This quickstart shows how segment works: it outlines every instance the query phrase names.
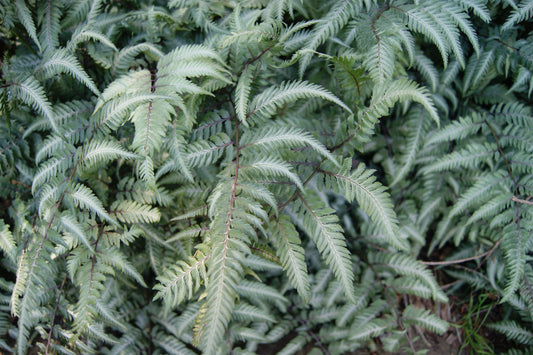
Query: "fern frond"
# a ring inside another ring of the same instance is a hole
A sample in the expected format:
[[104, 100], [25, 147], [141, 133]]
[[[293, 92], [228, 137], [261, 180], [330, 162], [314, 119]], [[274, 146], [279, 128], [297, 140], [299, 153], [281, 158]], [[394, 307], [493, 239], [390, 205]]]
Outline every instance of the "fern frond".
[[399, 164], [400, 168], [394, 172], [394, 178], [390, 184], [391, 187], [395, 185], [406, 177], [413, 166], [416, 158], [417, 153], [422, 141], [425, 132], [424, 127], [424, 111], [413, 109], [408, 117], [408, 121], [404, 124], [407, 128], [407, 141], [401, 153]]
[[511, 205], [511, 201], [512, 195], [510, 192], [498, 194], [490, 200], [482, 204], [470, 217], [466, 223], [467, 227], [478, 221], [482, 219], [489, 220], [493, 218], [501, 212], [508, 209]]
[[265, 310], [259, 308], [241, 301], [238, 306], [236, 306], [233, 312], [232, 317], [237, 320], [245, 322], [249, 321], [256, 322], [266, 322], [275, 323], [276, 321], [274, 317]]
[[296, 81], [292, 82], [284, 82], [278, 87], [270, 87], [254, 97], [250, 104], [249, 116], [257, 115], [263, 118], [268, 118], [275, 114], [277, 109], [289, 103], [299, 99], [317, 97], [334, 103], [341, 107], [349, 113], [353, 112], [342, 101], [321, 86], [304, 81]]
[[[405, 13], [407, 26], [413, 31], [421, 33], [430, 39], [432, 43], [436, 45], [441, 55], [445, 67], [447, 66], [449, 53], [449, 44], [445, 35], [443, 32], [444, 26], [449, 26], [450, 24], [443, 25], [436, 22], [438, 17], [434, 16], [434, 12], [438, 12], [440, 3], [436, 3], [434, 6], [429, 5], [425, 7], [415, 7], [406, 12]], [[458, 58], [460, 62], [462, 58]]]
[[419, 88], [417, 84], [406, 79], [401, 79], [379, 85], [374, 88], [370, 104], [366, 109], [358, 111], [358, 129], [355, 134], [358, 139], [363, 142], [368, 141], [368, 136], [372, 134], [375, 126], [379, 118], [389, 114], [389, 111], [396, 103], [410, 100], [420, 103], [428, 112], [434, 121], [439, 125], [439, 116], [432, 102], [428, 91], [424, 88]]
[[309, 146], [323, 156], [327, 158], [334, 164], [338, 166], [337, 160], [327, 149], [323, 144], [316, 139], [310, 134], [301, 129], [287, 126], [282, 126], [280, 127], [270, 127], [257, 131], [248, 131], [243, 134], [241, 140], [241, 150], [251, 147], [262, 147], [267, 153], [272, 153], [277, 151], [281, 148], [293, 148], [305, 146]]
[[508, 276], [503, 294], [502, 302], [508, 300], [520, 286], [524, 273], [526, 261], [526, 251], [524, 231], [521, 229], [519, 224], [508, 224], [503, 231], [503, 240], [502, 245], [505, 255], [506, 267]]
[[59, 220], [62, 227], [72, 235], [74, 236], [80, 241], [94, 254], [94, 250], [89, 241], [88, 237], [83, 229], [83, 226], [71, 215], [67, 214], [63, 214]]
[[458, 141], [477, 133], [484, 125], [484, 115], [472, 114], [474, 115], [463, 117], [459, 117], [459, 119], [453, 121], [448, 125], [439, 129], [431, 134], [426, 141], [425, 145], [435, 144], [447, 141], [456, 140]]
[[50, 135], [43, 143], [35, 157], [35, 161], [37, 164], [41, 162], [45, 159], [52, 156], [52, 154], [58, 151], [63, 151], [68, 150], [66, 143], [63, 137], [56, 135]]
[[276, 253], [280, 259], [283, 268], [287, 274], [292, 285], [298, 292], [304, 303], [309, 302], [311, 295], [308, 273], [304, 255], [304, 251], [300, 244], [301, 242], [297, 231], [287, 216], [281, 215], [277, 221], [272, 226], [272, 237], [276, 246]]
[[357, 327], [353, 327], [349, 341], [364, 341], [374, 337], [377, 337], [385, 332], [389, 328], [392, 326], [391, 319], [386, 319], [376, 318], [378, 319], [373, 319], [366, 323], [362, 325], [358, 325]]
[[36, 79], [31, 76], [19, 83], [13, 83], [13, 90], [14, 96], [18, 98], [48, 119], [49, 124], [53, 131], [57, 132], [58, 128], [56, 123], [56, 119], [51, 105], [46, 96], [44, 89]]
[[[333, 37], [346, 25], [350, 18], [355, 16], [360, 10], [360, 1], [339, 0], [335, 2], [328, 12], [314, 28], [313, 33], [304, 49], [308, 51], [314, 51], [329, 38]], [[312, 54], [308, 52], [302, 55], [302, 57], [299, 68], [299, 72], [300, 78], [302, 78], [311, 60]]]
[[9, 258], [12, 262], [16, 263], [16, 244], [11, 231], [9, 228], [9, 225], [5, 224], [4, 220], [0, 218], [0, 248]]
[[338, 193], [343, 194], [350, 203], [355, 199], [361, 208], [383, 232], [390, 244], [397, 248], [402, 249], [406, 248], [405, 241], [400, 239], [398, 235], [398, 221], [394, 211], [392, 202], [388, 193], [383, 185], [379, 183], [373, 175], [374, 171], [365, 167], [364, 164], [360, 164], [352, 173], [351, 169], [352, 163], [351, 159], [345, 159], [341, 169], [334, 173], [330, 172], [324, 171], [327, 186], [331, 186]]
[[39, 35], [39, 39], [42, 46], [44, 52], [50, 51], [55, 49], [59, 47], [60, 18], [62, 14], [61, 8], [62, 4], [57, 3], [49, 0], [42, 3], [38, 11], [42, 13], [42, 17], [40, 20], [42, 28]]
[[332, 267], [336, 277], [342, 286], [346, 296], [350, 302], [356, 302], [353, 284], [353, 280], [352, 263], [350, 257], [350, 253], [346, 246], [346, 244], [338, 218], [332, 209], [326, 207], [322, 201], [308, 192], [304, 197], [298, 193], [298, 199], [295, 203], [295, 209], [302, 221], [301, 226], [309, 237], [313, 240], [325, 261], [328, 266]]
[[410, 294], [425, 298], [431, 298], [433, 292], [431, 288], [426, 284], [418, 279], [407, 276], [394, 280], [393, 286], [396, 292], [403, 294]]
[[493, 143], [487, 143], [483, 144], [477, 143], [471, 143], [464, 148], [453, 152], [440, 158], [434, 163], [429, 165], [423, 169], [423, 173], [426, 174], [434, 172], [459, 169], [460, 168], [475, 168], [484, 163], [491, 165], [497, 151], [497, 146]]
[[232, 144], [229, 136], [225, 133], [220, 133], [218, 134], [214, 134], [207, 140], [198, 140], [186, 146], [185, 158], [188, 165], [192, 167], [201, 168], [215, 163], [224, 153], [224, 148]]
[[295, 354], [303, 348], [304, 348], [306, 343], [308, 342], [308, 338], [304, 335], [299, 334], [288, 342], [277, 354], [278, 355], [291, 355]]
[[197, 320], [194, 332], [194, 339], [200, 339], [202, 348], [206, 354], [215, 354], [231, 318], [231, 312], [234, 307], [237, 295], [237, 287], [243, 276], [242, 261], [245, 254], [251, 253], [248, 246], [250, 237], [256, 233], [250, 223], [257, 225], [247, 217], [255, 217], [246, 212], [253, 203], [244, 200], [240, 205], [241, 197], [237, 198], [236, 192], [237, 178], [220, 182], [209, 197], [209, 214], [213, 219], [210, 227], [211, 231], [211, 256], [208, 268], [208, 283], [206, 300]]
[[464, 93], [471, 91], [478, 88], [479, 84], [484, 80], [489, 71], [493, 65], [494, 57], [494, 50], [480, 52], [479, 57], [471, 57], [465, 70], [462, 89]]
[[140, 53], [144, 53], [148, 56], [158, 59], [164, 56], [164, 53], [156, 46], [150, 43], [140, 43], [135, 45], [123, 48], [115, 55], [115, 59], [112, 68], [112, 72], [118, 75], [126, 73], [128, 69], [132, 66], [134, 62], [134, 58], [140, 54]]
[[16, 8], [18, 14], [19, 19], [30, 37], [35, 43], [41, 51], [41, 46], [37, 36], [36, 28], [35, 23], [33, 20], [32, 15], [25, 2], [25, 0], [15, 0], [14, 4]]
[[491, 17], [489, 11], [489, 10], [486, 5], [486, 0], [458, 0], [459, 5], [466, 10], [472, 10], [474, 14], [480, 18], [485, 22], [487, 23], [491, 21]]
[[260, 176], [268, 176], [285, 177], [291, 181], [301, 190], [304, 190], [303, 185], [300, 179], [296, 174], [292, 172], [289, 164], [282, 160], [277, 158], [263, 158], [258, 160], [257, 160], [248, 165], [244, 164], [241, 167], [240, 171], [244, 176], [248, 175], [249, 176], [259, 175]]
[[103, 219], [111, 223], [116, 225], [117, 223], [106, 211], [103, 206], [101, 201], [97, 198], [92, 190], [88, 187], [79, 183], [74, 185], [68, 195], [75, 205], [81, 208], [86, 208], [86, 209], [95, 213]]
[[363, 63], [364, 66], [369, 72], [371, 79], [377, 83], [382, 84], [393, 78], [395, 66], [396, 53], [400, 51], [401, 49], [400, 43], [392, 36], [387, 36], [383, 33], [376, 33], [377, 42], [368, 52]]
[[358, 314], [364, 307], [366, 307], [370, 299], [373, 294], [373, 282], [375, 281], [373, 273], [368, 270], [362, 277], [362, 279], [359, 284], [355, 291], [355, 294], [357, 302], [354, 304], [347, 304], [341, 308], [339, 317], [336, 320], [336, 324], [340, 327], [344, 328], [346, 324], [353, 320], [354, 316]]
[[199, 216], [207, 216], [208, 214], [208, 205], [206, 204], [207, 205], [200, 206], [196, 208], [193, 207], [188, 211], [183, 214], [182, 214], [171, 219], [171, 221], [178, 221], [182, 220], [189, 219]]
[[236, 288], [241, 277], [241, 266], [238, 261], [240, 252], [233, 250], [228, 236], [225, 237], [226, 243], [217, 243], [213, 249], [208, 272], [209, 284], [207, 288], [206, 306], [209, 311], [203, 316], [201, 329], [196, 332], [202, 341], [201, 345], [206, 354], [215, 354], [225, 331], [231, 318], [231, 312], [234, 307], [235, 299], [237, 295]]
[[48, 59], [43, 61], [36, 69], [35, 75], [39, 78], [43, 79], [47, 79], [59, 74], [66, 73], [70, 75], [86, 86], [96, 95], [101, 95], [93, 80], [88, 75], [82, 67], [77, 58], [70, 54], [65, 50], [55, 50], [51, 57]]
[[529, 345], [533, 345], [533, 332], [529, 329], [524, 328], [516, 322], [511, 320], [488, 324], [488, 327], [497, 331], [504, 334], [508, 338], [522, 344]]
[[167, 95], [145, 94], [140, 95], [136, 95], [121, 97], [117, 100], [113, 100], [102, 108], [101, 110], [95, 108], [95, 114], [97, 118], [94, 120], [96, 129], [105, 126], [112, 130], [117, 130], [122, 125], [127, 114], [132, 110], [141, 105], [146, 104], [154, 100], [165, 100], [174, 101], [173, 97]]
[[431, 272], [427, 269], [415, 259], [408, 255], [401, 253], [374, 253], [369, 256], [369, 261], [377, 266], [391, 271], [391, 272], [406, 276], [412, 276], [424, 282], [432, 291], [432, 296], [434, 300], [442, 302], [447, 302], [448, 298], [440, 289], [440, 288]]
[[403, 310], [402, 315], [402, 320], [407, 324], [411, 324], [419, 326], [442, 335], [442, 334], [446, 332], [450, 326], [449, 323], [443, 320], [437, 316], [430, 313], [430, 311], [410, 305]]
[[49, 181], [55, 177], [63, 173], [74, 165], [74, 154], [70, 154], [60, 159], [55, 158], [49, 159], [46, 163], [41, 166], [33, 178], [32, 189], [32, 193], [34, 193], [45, 183]]
[[148, 205], [144, 205], [135, 201], [124, 200], [126, 201], [116, 201], [111, 205], [109, 213], [115, 215], [118, 220], [124, 223], [155, 223], [159, 221], [161, 216], [160, 211], [156, 208], [152, 208]]
[[522, 0], [518, 6], [518, 7], [514, 8], [511, 14], [502, 27], [502, 31], [508, 30], [516, 24], [525, 20], [533, 17], [533, 0]]
[[173, 336], [167, 335], [163, 337], [157, 337], [157, 336], [153, 339], [154, 343], [160, 347], [166, 354], [177, 355], [193, 355], [196, 353], [186, 347], [188, 346], [177, 339]]
[[86, 167], [114, 160], [118, 158], [131, 159], [136, 159], [140, 157], [135, 154], [129, 152], [122, 147], [118, 142], [112, 141], [104, 141], [96, 140], [91, 142], [86, 146], [85, 146], [82, 154], [82, 161]]
[[450, 212], [450, 216], [455, 216], [459, 215], [465, 211], [475, 203], [483, 203], [492, 197], [494, 192], [499, 192], [498, 186], [506, 179], [508, 178], [507, 172], [503, 170], [496, 171], [496, 172], [480, 177], [474, 185], [462, 194], [458, 201], [454, 205]]
[[237, 293], [243, 297], [247, 297], [250, 301], [261, 300], [271, 300], [280, 310], [285, 311], [288, 301], [278, 290], [271, 286], [269, 286], [263, 283], [253, 281], [243, 280], [236, 286]]
[[208, 262], [210, 255], [206, 254], [199, 250], [194, 257], [190, 257], [186, 260], [180, 260], [171, 266], [161, 275], [157, 277], [158, 283], [153, 287], [157, 292], [153, 300], [162, 299], [167, 312], [171, 309], [176, 307], [187, 299], [191, 299], [194, 293], [198, 291], [200, 285], [207, 284], [207, 278], [206, 263]]
[[[450, 4], [443, 8], [446, 14], [448, 14], [456, 26], [466, 35], [472, 46], [476, 54], [480, 54], [480, 49], [479, 44], [478, 37], [470, 21], [470, 16], [466, 13], [462, 11], [458, 8]], [[461, 65], [461, 62], [458, 58], [458, 61]], [[464, 68], [464, 59], [462, 64]], [[466, 0], [471, 1], [473, 0]]]
[[430, 86], [432, 91], [435, 92], [437, 88], [437, 84], [439, 81], [439, 74], [434, 64], [431, 59], [426, 56], [422, 53], [418, 52], [414, 57], [414, 65], [416, 69], [420, 72], [424, 79], [428, 82]]
[[[132, 148], [139, 154], [146, 156], [152, 156], [159, 150], [162, 144], [162, 140], [166, 133], [171, 117], [175, 112], [175, 108], [166, 100], [155, 99], [140, 105], [133, 111], [130, 117], [135, 126], [135, 135], [132, 144]], [[182, 102], [178, 97], [173, 100], [177, 106], [181, 106]]]
[[237, 117], [240, 121], [246, 125], [248, 125], [246, 121], [248, 110], [249, 99], [251, 91], [251, 86], [253, 78], [255, 71], [255, 67], [251, 65], [245, 67], [237, 83], [235, 91], [235, 110]]

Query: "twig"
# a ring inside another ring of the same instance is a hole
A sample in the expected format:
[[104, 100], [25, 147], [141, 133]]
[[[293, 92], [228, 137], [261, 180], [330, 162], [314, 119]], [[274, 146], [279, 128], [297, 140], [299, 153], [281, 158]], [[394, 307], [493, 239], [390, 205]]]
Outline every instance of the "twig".
[[526, 200], [517, 198], [516, 196], [512, 196], [511, 199], [512, 201], [520, 203], [529, 205], [533, 205], [533, 201]]
[[501, 242], [501, 238], [493, 245], [491, 249], [484, 253], [470, 257], [456, 260], [444, 261], [433, 262], [429, 261], [421, 261], [422, 264], [427, 265], [448, 265], [464, 263], [465, 262], [474, 260], [488, 256], [494, 252]]

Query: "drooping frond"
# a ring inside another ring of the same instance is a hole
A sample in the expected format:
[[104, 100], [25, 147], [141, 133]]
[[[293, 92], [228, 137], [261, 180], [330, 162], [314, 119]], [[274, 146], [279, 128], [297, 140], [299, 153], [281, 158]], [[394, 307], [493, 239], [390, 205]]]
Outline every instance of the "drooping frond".
[[430, 271], [428, 270], [416, 260], [406, 254], [398, 253], [387, 253], [379, 252], [371, 254], [370, 262], [380, 268], [383, 268], [395, 273], [402, 275], [415, 277], [426, 284], [432, 291], [432, 298], [441, 302], [447, 302], [448, 298], [440, 289]]
[[125, 201], [115, 201], [110, 207], [110, 214], [114, 214], [119, 221], [125, 223], [154, 223], [159, 221], [161, 216], [159, 210], [156, 208], [151, 208], [150, 206], [146, 205], [133, 201], [123, 200]]
[[44, 90], [38, 81], [34, 78], [30, 76], [21, 82], [13, 84], [13, 92], [16, 97], [33, 108], [47, 119], [51, 127], [55, 131], [59, 130], [56, 123], [55, 116], [52, 107], [47, 98]]
[[61, 8], [61, 4], [50, 0], [42, 2], [38, 12], [42, 12], [40, 23], [42, 28], [39, 35], [39, 40], [44, 52], [54, 50], [59, 47], [60, 19], [62, 13]]
[[449, 327], [448, 323], [437, 316], [430, 313], [430, 311], [415, 307], [410, 305], [402, 311], [402, 321], [409, 325], [411, 324], [416, 325], [437, 333], [442, 334], [446, 332]]
[[41, 79], [46, 79], [62, 73], [67, 73], [89, 88], [96, 96], [100, 95], [100, 92], [92, 80], [84, 70], [78, 61], [77, 58], [70, 54], [65, 50], [55, 50], [51, 57], [43, 61], [40, 66], [36, 70], [36, 76]]
[[385, 187], [377, 181], [373, 174], [373, 170], [367, 168], [362, 164], [358, 165], [356, 169], [352, 171], [352, 163], [351, 159], [345, 159], [339, 171], [324, 171], [326, 182], [326, 186], [331, 186], [337, 192], [343, 194], [350, 203], [355, 199], [363, 211], [369, 215], [369, 216], [385, 235], [388, 242], [393, 246], [400, 249], [406, 249], [405, 241], [398, 237], [398, 221], [393, 209], [393, 206]]
[[394, 171], [394, 176], [391, 183], [391, 187], [403, 180], [412, 168], [413, 166], [425, 132], [425, 112], [421, 109], [414, 108], [410, 113], [408, 120], [405, 124], [408, 130], [405, 145], [402, 147], [401, 152], [400, 160], [398, 163], [399, 169]]
[[325, 261], [333, 270], [337, 278], [342, 286], [346, 296], [351, 302], [355, 302], [355, 297], [353, 283], [352, 263], [350, 257], [350, 253], [346, 246], [344, 235], [342, 233], [342, 229], [338, 223], [338, 219], [333, 210], [327, 207], [317, 196], [313, 196], [309, 190], [304, 196], [298, 194], [298, 198], [295, 202], [295, 211], [301, 221], [301, 226], [309, 237], [313, 240]]
[[492, 323], [487, 326], [505, 335], [510, 339], [529, 346], [533, 345], [533, 332], [529, 329], [525, 329], [516, 322], [511, 320], [507, 321], [503, 321], [496, 323]]
[[529, 0], [521, 0], [518, 6], [512, 10], [511, 14], [503, 25], [501, 30], [509, 30], [513, 26], [525, 20], [530, 19], [533, 15], [533, 1]]
[[274, 158], [264, 158], [253, 162], [250, 164], [246, 164], [241, 167], [241, 173], [250, 177], [257, 176], [265, 176], [284, 177], [293, 182], [299, 189], [303, 190], [303, 185], [299, 177], [295, 173], [291, 171], [291, 167], [289, 164], [282, 160]]
[[77, 207], [86, 209], [97, 214], [101, 218], [115, 224], [115, 220], [110, 216], [103, 206], [101, 202], [95, 195], [93, 191], [88, 187], [82, 184], [77, 184], [72, 187], [72, 189], [68, 195], [68, 196], [74, 203]]
[[390, 110], [396, 103], [410, 100], [420, 103], [428, 112], [431, 117], [438, 125], [440, 121], [438, 113], [433, 104], [429, 94], [426, 88], [421, 88], [414, 82], [404, 79], [400, 79], [395, 81], [376, 86], [373, 91], [372, 99], [369, 106], [362, 110], [358, 111], [357, 117], [358, 119], [355, 135], [360, 141], [364, 142], [368, 141], [370, 135], [374, 132], [375, 126], [381, 117], [388, 115]]
[[[346, 25], [350, 18], [356, 15], [360, 10], [360, 1], [339, 0], [335, 2], [328, 12], [315, 27], [313, 31], [313, 34], [307, 42], [304, 49], [308, 51], [314, 51], [329, 38], [333, 37]], [[299, 69], [300, 78], [303, 76], [311, 60], [312, 54], [310, 53], [305, 53], [302, 57]]]
[[265, 119], [270, 117], [275, 114], [276, 110], [289, 103], [299, 99], [317, 97], [337, 104], [349, 113], [351, 113], [350, 108], [346, 106], [343, 102], [321, 86], [304, 81], [295, 81], [293, 82], [284, 82], [278, 87], [270, 87], [254, 97], [250, 104], [249, 116], [256, 115]]
[[207, 278], [206, 264], [210, 256], [203, 253], [199, 250], [194, 257], [189, 257], [189, 261], [181, 260], [166, 270], [164, 274], [158, 277], [160, 284], [156, 285], [154, 289], [158, 291], [153, 300], [163, 299], [165, 303], [165, 307], [167, 311], [178, 306], [184, 300], [192, 298], [194, 294], [202, 284], [206, 284]]
[[40, 43], [37, 36], [35, 23], [33, 19], [30, 11], [25, 3], [25, 0], [15, 0], [15, 6], [19, 17], [19, 21], [21, 22], [30, 37], [35, 43], [40, 51], [41, 49]]
[[4, 220], [0, 219], [0, 248], [14, 263], [15, 261], [16, 245], [12, 233], [9, 228], [9, 225], [5, 224]]
[[287, 273], [292, 286], [296, 288], [300, 296], [304, 302], [309, 302], [311, 295], [307, 268], [304, 257], [304, 253], [298, 233], [294, 226], [286, 216], [282, 214], [273, 226], [272, 239], [274, 240], [276, 248], [276, 252], [286, 273]]
[[487, 143], [483, 144], [477, 143], [471, 143], [464, 148], [453, 152], [447, 155], [442, 157], [432, 164], [427, 166], [428, 167], [422, 171], [427, 174], [432, 172], [458, 169], [467, 167], [471, 168], [479, 166], [484, 163], [490, 164], [494, 157], [497, 151], [496, 145]]
[[[321, 142], [316, 139], [310, 134], [298, 128], [286, 126], [281, 126], [279, 127], [269, 127], [258, 132], [254, 131], [245, 132], [242, 137], [241, 142], [244, 146], [240, 149], [258, 147], [269, 153], [274, 153], [282, 148], [292, 148], [309, 146], [319, 153], [321, 155], [329, 159], [332, 163], [338, 165], [337, 161], [334, 157]], [[254, 137], [261, 137], [258, 139], [254, 139]]]
[[101, 163], [105, 163], [112, 160], [119, 158], [129, 159], [133, 159], [138, 158], [138, 156], [129, 152], [122, 147], [120, 145], [118, 142], [110, 141], [95, 141], [90, 143], [85, 147], [83, 156], [81, 161], [88, 167]]
[[505, 301], [511, 297], [519, 287], [523, 277], [526, 261], [526, 252], [527, 248], [525, 244], [525, 238], [528, 238], [524, 234], [525, 231], [521, 229], [519, 223], [518, 225], [510, 224], [505, 227], [503, 231], [504, 237], [502, 245], [505, 254], [506, 266], [508, 277], [503, 294], [503, 300]]

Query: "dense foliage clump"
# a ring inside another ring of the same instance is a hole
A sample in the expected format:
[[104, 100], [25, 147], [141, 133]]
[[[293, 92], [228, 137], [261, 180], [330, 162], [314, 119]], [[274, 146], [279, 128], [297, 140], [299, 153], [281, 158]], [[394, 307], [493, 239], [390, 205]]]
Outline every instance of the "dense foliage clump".
[[[481, 292], [499, 302], [506, 312], [487, 325], [516, 344], [515, 354], [533, 344], [533, 198], [533, 120], [531, 103], [533, 62], [533, 0], [276, 0], [272, 1], [152, 0], [0, 0], [1, 61], [0, 94], [0, 350], [6, 352], [164, 354], [257, 353], [260, 344], [281, 343], [279, 354], [291, 354], [313, 345], [325, 353], [340, 354], [376, 343], [385, 351], [415, 351], [413, 328], [443, 334], [451, 327], [432, 306], [447, 302], [453, 292]], [[437, 275], [452, 287], [441, 288]]]

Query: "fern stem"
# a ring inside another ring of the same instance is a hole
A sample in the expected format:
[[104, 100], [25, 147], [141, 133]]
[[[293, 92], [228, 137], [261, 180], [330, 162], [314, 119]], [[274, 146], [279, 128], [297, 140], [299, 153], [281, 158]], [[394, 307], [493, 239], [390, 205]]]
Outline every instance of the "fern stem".
[[[528, 205], [533, 205], [533, 202], [528, 200], [521, 199], [517, 198], [519, 197], [513, 196], [511, 198], [512, 201]], [[529, 196], [528, 198], [530, 198]]]
[[56, 315], [61, 297], [64, 286], [68, 276], [68, 273], [63, 279], [63, 280], [59, 289], [59, 293], [56, 302], [54, 310], [51, 317], [51, 323], [46, 345], [45, 350], [45, 355], [47, 355], [51, 341], [53, 329], [54, 328]]
[[305, 330], [309, 335], [315, 341], [315, 345], [319, 347], [323, 353], [325, 355], [330, 355], [330, 353], [327, 348], [323, 345], [321, 340], [320, 339], [307, 325], [308, 321], [299, 317], [292, 312], [292, 305], [288, 307], [288, 313], [297, 320], [300, 325], [305, 327]]
[[474, 260], [481, 258], [490, 256], [496, 249], [499, 245], [503, 239], [499, 239], [488, 251], [474, 256], [461, 259], [446, 261], [439, 261], [435, 262], [427, 261], [421, 261], [422, 264], [427, 265], [435, 266], [438, 265], [449, 265], [458, 264]]
[[273, 46], [270, 46], [266, 48], [255, 57], [247, 61], [244, 65], [242, 69], [238, 72], [236, 76], [239, 77], [240, 77], [242, 73], [248, 66], [252, 64], [258, 60], [269, 51], [271, 50]]

